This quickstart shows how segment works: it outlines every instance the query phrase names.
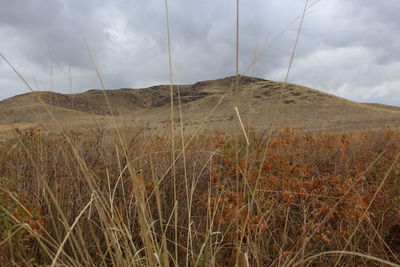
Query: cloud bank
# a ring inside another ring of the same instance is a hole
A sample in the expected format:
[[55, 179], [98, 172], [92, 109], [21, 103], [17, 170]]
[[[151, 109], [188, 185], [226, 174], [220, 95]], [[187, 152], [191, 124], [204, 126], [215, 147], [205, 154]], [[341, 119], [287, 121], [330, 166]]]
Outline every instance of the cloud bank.
[[[107, 88], [144, 87], [168, 82], [168, 63], [164, 1], [119, 0], [115, 1], [97, 0], [55, 0], [51, 1], [37, 0], [3, 0], [0, 6], [0, 49], [34, 87], [39, 90], [52, 90], [65, 93], [78, 92], [100, 87], [87, 53], [87, 46], [101, 72]], [[308, 11], [305, 19], [289, 81], [316, 88], [348, 99], [365, 102], [378, 102], [400, 106], [400, 20], [397, 13], [400, 8], [400, 2], [395, 0], [380, 1], [366, 0], [322, 0]], [[236, 7], [234, 2], [226, 0], [215, 1], [211, 0], [196, 1], [176, 0], [169, 4], [174, 83], [189, 83], [228, 76], [235, 74], [235, 25]], [[289, 0], [253, 0], [240, 2], [240, 69], [242, 73], [262, 50], [266, 52], [246, 74], [274, 80], [284, 80], [300, 21], [291, 22], [302, 12], [305, 2]], [[4, 62], [0, 60], [0, 99], [28, 91]]]

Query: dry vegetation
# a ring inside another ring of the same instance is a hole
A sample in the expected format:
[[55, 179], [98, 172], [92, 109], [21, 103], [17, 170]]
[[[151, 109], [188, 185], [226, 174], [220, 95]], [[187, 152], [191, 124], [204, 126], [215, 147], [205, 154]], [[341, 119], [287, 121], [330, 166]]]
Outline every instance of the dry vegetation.
[[[287, 83], [299, 36], [308, 5], [307, 0], [300, 23], [285, 82], [275, 82], [241, 75], [189, 85], [172, 86], [172, 56], [169, 52], [170, 86], [156, 86], [141, 90], [128, 89], [105, 90], [101, 76], [88, 49], [89, 57], [98, 76], [102, 89], [71, 95], [34, 91], [2, 53], [0, 57], [13, 69], [31, 92], [0, 102], [0, 167], [0, 266], [282, 266], [400, 266], [400, 153], [399, 108], [378, 104], [356, 103], [305, 87]], [[238, 75], [239, 21], [237, 17], [236, 69]], [[170, 43], [167, 1], [165, 0], [169, 51]]]
[[[376, 266], [400, 264], [400, 166], [398, 159], [400, 144], [400, 133], [389, 129], [348, 134], [302, 133], [284, 129], [270, 136], [266, 133], [248, 129], [249, 145], [243, 137], [224, 132], [207, 132], [192, 139], [182, 154], [179, 137], [175, 142], [177, 147], [175, 168], [171, 168], [171, 139], [167, 128], [158, 133], [138, 128], [121, 129], [119, 138], [115, 131], [100, 129], [70, 132], [67, 136], [47, 136], [42, 130], [32, 128], [25, 130], [16, 130], [13, 138], [0, 145], [0, 261], [3, 265], [42, 266], [52, 264], [56, 266], [218, 266], [304, 266], [308, 265], [349, 266]], [[175, 188], [172, 182], [173, 173], [176, 178]]]
[[[251, 126], [258, 129], [263, 129], [273, 121], [273, 114], [277, 108], [277, 103], [281, 100], [278, 117], [274, 122], [275, 126], [280, 128], [288, 126], [298, 129], [317, 130], [326, 129], [330, 131], [335, 130], [356, 130], [398, 125], [400, 121], [400, 111], [398, 107], [384, 105], [357, 103], [306, 87], [241, 75], [238, 83], [235, 76], [215, 80], [203, 81], [188, 85], [174, 85], [173, 95], [175, 106], [175, 114], [179, 113], [178, 105], [180, 101], [186, 130], [197, 129], [199, 122], [203, 120], [216, 105], [223, 98], [207, 122], [207, 129], [213, 129], [232, 128], [235, 115], [233, 107], [237, 106], [242, 116], [246, 118], [251, 114]], [[52, 121], [51, 116], [38, 99], [39, 96], [56, 118], [65, 128], [76, 128], [83, 124], [89, 125], [95, 117], [99, 122], [114, 128], [110, 110], [102, 90], [90, 90], [83, 93], [69, 95], [57, 93], [43, 92], [28, 93], [0, 101], [0, 118], [4, 123], [33, 124], [47, 124]], [[160, 85], [142, 89], [122, 89], [105, 91], [113, 114], [116, 120], [133, 121], [140, 125], [148, 122], [151, 128], [156, 129], [164, 122], [170, 120], [170, 102], [169, 89], [167, 85]]]

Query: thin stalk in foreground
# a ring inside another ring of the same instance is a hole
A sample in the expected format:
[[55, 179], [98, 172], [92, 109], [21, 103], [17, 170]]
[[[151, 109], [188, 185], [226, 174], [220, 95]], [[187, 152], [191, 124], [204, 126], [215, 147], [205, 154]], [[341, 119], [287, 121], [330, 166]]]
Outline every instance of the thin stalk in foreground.
[[293, 267], [298, 266], [300, 266], [308, 262], [311, 262], [315, 259], [322, 256], [327, 255], [341, 254], [342, 255], [352, 255], [360, 257], [378, 262], [382, 264], [386, 264], [386, 265], [395, 267], [399, 267], [400, 265], [381, 259], [370, 255], [363, 254], [363, 253], [347, 251], [325, 251], [327, 252], [322, 252], [312, 256], [308, 257], [301, 261], [297, 262], [292, 265]]
[[[296, 51], [301, 31], [306, 12], [309, 7], [308, 4], [309, 0], [306, 0], [304, 8], [301, 17], [299, 28], [297, 32], [296, 40], [292, 51], [291, 56], [286, 74], [284, 83], [281, 87], [281, 91], [277, 105], [274, 114], [269, 131], [266, 147], [263, 154], [255, 185], [253, 190], [256, 190], [258, 186], [260, 179], [262, 170], [262, 166], [263, 166], [267, 156], [268, 148], [272, 135], [274, 127], [276, 123], [278, 112], [282, 101], [284, 89], [286, 88], [287, 83]], [[252, 196], [253, 195], [251, 204], [253, 204], [254, 196], [254, 192], [252, 192]], [[259, 203], [255, 202], [257, 209], [259, 209], [258, 204]]]
[[87, 208], [89, 208], [94, 199], [92, 198], [89, 202], [82, 210], [76, 218], [69, 230], [65, 236], [58, 249], [54, 257], [52, 262], [51, 267], [53, 267], [56, 265], [57, 261], [58, 258], [61, 252], [73, 229], [74, 229], [78, 222], [81, 216], [83, 215]]
[[177, 203], [176, 174], [176, 162], [175, 151], [174, 128], [174, 103], [173, 98], [174, 94], [173, 89], [172, 66], [171, 40], [170, 35], [169, 10], [168, 12], [168, 0], [165, 0], [166, 27], [167, 32], [168, 54], [169, 70], [170, 92], [170, 105], [171, 127], [171, 133], [172, 167], [172, 171], [171, 175], [173, 180], [173, 191], [174, 205], [178, 206], [174, 210], [174, 232], [175, 254], [175, 262], [178, 263], [178, 231], [177, 227], [178, 217], [178, 211], [179, 203]]
[[155, 243], [155, 239], [152, 233], [152, 227], [149, 209], [143, 196], [143, 186], [138, 180], [137, 172], [136, 171], [130, 162], [125, 144], [123, 141], [116, 119], [112, 111], [110, 102], [107, 96], [106, 91], [102, 77], [98, 68], [91, 53], [89, 46], [87, 44], [87, 50], [89, 58], [94, 69], [97, 75], [104, 96], [116, 130], [122, 149], [125, 158], [127, 162], [129, 172], [135, 185], [134, 187], [135, 195], [139, 196], [141, 197], [136, 198], [135, 203], [138, 210], [139, 216], [139, 223], [143, 241], [144, 241], [146, 254], [150, 265], [154, 265], [156, 261], [154, 254], [154, 251], [156, 247]]
[[236, 76], [240, 75], [239, 74], [239, 25], [240, 27], [239, 18], [239, 0], [237, 0], [236, 3]]
[[193, 250], [191, 222], [191, 213], [192, 199], [190, 196], [189, 183], [187, 173], [187, 168], [186, 157], [185, 148], [184, 129], [184, 125], [182, 111], [182, 107], [180, 89], [178, 85], [177, 90], [178, 96], [179, 112], [180, 122], [181, 138], [182, 154], [184, 173], [185, 186], [186, 194], [187, 214], [188, 220], [188, 234], [187, 238], [186, 255], [186, 266], [189, 266], [189, 251], [192, 252]]

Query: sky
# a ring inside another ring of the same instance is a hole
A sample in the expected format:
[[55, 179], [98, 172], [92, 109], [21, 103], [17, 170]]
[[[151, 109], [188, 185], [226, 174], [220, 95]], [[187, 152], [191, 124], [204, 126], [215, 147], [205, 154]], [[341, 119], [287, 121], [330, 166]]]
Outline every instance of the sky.
[[[101, 87], [88, 55], [89, 51], [102, 76], [106, 88], [139, 88], [169, 83], [169, 72], [165, 6], [165, 0], [17, 0], [2, 0], [0, 4], [0, 50], [25, 78], [35, 90], [54, 91], [65, 93], [75, 93]], [[304, 85], [342, 97], [361, 102], [376, 102], [400, 106], [400, 15], [400, 0], [322, 0], [315, 4], [310, 0], [290, 72], [288, 82]], [[236, 47], [236, 0], [169, 0], [169, 12], [173, 83], [183, 84], [235, 75]], [[239, 72], [245, 75], [280, 81], [285, 79], [300, 23], [299, 17], [304, 9], [305, 0], [240, 0], [240, 35]], [[29, 91], [6, 63], [0, 59], [0, 100]]]

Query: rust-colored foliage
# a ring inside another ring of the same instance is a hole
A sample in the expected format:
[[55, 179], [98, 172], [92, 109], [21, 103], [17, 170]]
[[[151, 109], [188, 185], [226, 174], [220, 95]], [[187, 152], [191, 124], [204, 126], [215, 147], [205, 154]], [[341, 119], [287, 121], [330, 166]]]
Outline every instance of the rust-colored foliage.
[[[216, 266], [232, 266], [246, 258], [251, 266], [277, 265], [293, 258], [297, 259], [328, 250], [342, 250], [351, 235], [350, 249], [399, 263], [398, 239], [387, 237], [393, 227], [400, 224], [400, 166], [398, 162], [390, 169], [400, 148], [400, 133], [388, 130], [341, 135], [297, 133], [286, 129], [273, 135], [271, 139], [255, 131], [249, 131], [250, 147], [242, 140], [223, 132], [212, 132], [196, 137], [186, 149], [186, 173], [182, 158], [178, 158], [176, 167], [179, 220], [180, 264], [185, 264], [189, 223], [193, 232], [190, 265], [211, 258]], [[17, 132], [15, 138], [0, 145], [0, 206], [1, 241], [23, 222], [34, 232], [45, 232], [48, 237], [58, 240], [67, 233], [58, 214], [58, 208], [62, 210], [70, 224], [92, 197], [92, 187], [84, 177], [84, 169], [65, 138], [60, 136], [47, 136], [35, 128]], [[155, 194], [157, 189], [162, 199], [162, 212], [165, 220], [172, 214], [174, 189], [169, 176], [171, 159], [170, 140], [167, 134], [133, 130], [122, 131], [124, 148], [113, 132], [99, 129], [95, 131], [70, 132], [68, 136], [95, 181], [98, 190], [108, 199], [112, 196], [112, 217], [118, 216], [132, 234], [132, 240], [139, 240], [138, 212], [133, 204], [141, 196], [149, 203], [148, 214], [154, 221], [154, 229], [161, 232]], [[36, 264], [48, 264], [50, 260], [29, 232], [25, 230], [0, 246], [0, 261], [26, 262], [33, 257]], [[103, 241], [104, 237], [98, 211], [90, 208], [90, 214], [78, 224], [85, 245], [94, 262], [101, 262], [111, 257]], [[343, 265], [374, 264], [355, 257], [343, 256]], [[337, 256], [315, 259], [314, 264], [334, 264]], [[65, 253], [74, 258], [76, 250], [72, 241], [66, 244]], [[45, 189], [44, 182], [59, 204], [57, 208]], [[129, 162], [134, 167], [135, 176], [125, 168]], [[388, 179], [378, 192], [379, 184], [387, 174]], [[142, 191], [136, 196], [135, 186], [139, 186]], [[20, 203], [9, 196], [10, 191]], [[32, 214], [27, 214], [20, 204], [27, 209]], [[190, 222], [187, 213], [191, 209]], [[188, 178], [187, 183], [184, 178], [185, 172]]]

